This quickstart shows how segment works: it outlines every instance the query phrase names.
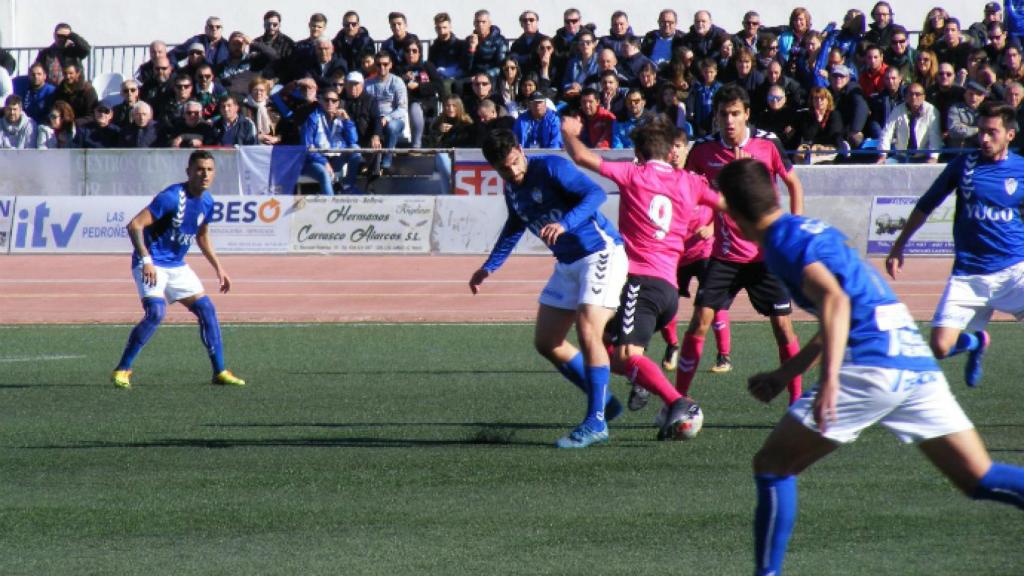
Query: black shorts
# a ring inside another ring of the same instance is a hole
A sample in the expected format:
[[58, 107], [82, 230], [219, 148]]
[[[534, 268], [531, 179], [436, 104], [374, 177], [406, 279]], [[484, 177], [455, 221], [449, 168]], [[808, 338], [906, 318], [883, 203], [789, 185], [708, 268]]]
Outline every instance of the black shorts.
[[691, 297], [689, 285], [692, 279], [696, 278], [699, 286], [703, 284], [704, 278], [709, 260], [706, 258], [691, 262], [677, 268], [677, 280], [679, 288], [678, 290], [679, 296], [689, 298]]
[[763, 262], [739, 263], [728, 262], [712, 258], [708, 264], [704, 279], [698, 290], [695, 301], [695, 306], [709, 308], [716, 310], [728, 309], [739, 290], [746, 290], [750, 301], [756, 311], [763, 316], [786, 316], [791, 314], [792, 306], [789, 296], [780, 280], [768, 272]]
[[611, 335], [611, 342], [616, 345], [634, 345], [646, 348], [654, 333], [664, 327], [675, 317], [678, 306], [677, 289], [665, 280], [648, 276], [629, 275], [623, 288], [620, 306], [613, 319], [609, 322], [607, 330]]

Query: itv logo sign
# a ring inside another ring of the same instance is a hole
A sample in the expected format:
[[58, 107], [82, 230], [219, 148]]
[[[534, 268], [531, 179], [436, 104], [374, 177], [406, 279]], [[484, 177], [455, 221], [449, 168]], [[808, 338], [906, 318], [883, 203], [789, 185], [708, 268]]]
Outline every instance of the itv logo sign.
[[51, 217], [51, 210], [46, 201], [42, 201], [33, 208], [20, 208], [17, 212], [14, 231], [14, 248], [66, 248], [71, 240], [82, 216], [82, 212], [72, 212], [65, 221], [57, 221]]

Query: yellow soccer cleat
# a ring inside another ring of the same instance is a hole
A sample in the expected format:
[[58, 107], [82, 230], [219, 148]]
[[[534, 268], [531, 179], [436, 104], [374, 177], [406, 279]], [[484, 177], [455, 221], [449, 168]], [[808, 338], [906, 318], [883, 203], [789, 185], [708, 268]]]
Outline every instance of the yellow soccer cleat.
[[111, 382], [117, 387], [123, 389], [127, 389], [131, 388], [130, 377], [133, 371], [129, 370], [116, 370], [112, 373]]
[[238, 377], [228, 370], [224, 370], [213, 377], [212, 384], [217, 385], [244, 386], [246, 381]]

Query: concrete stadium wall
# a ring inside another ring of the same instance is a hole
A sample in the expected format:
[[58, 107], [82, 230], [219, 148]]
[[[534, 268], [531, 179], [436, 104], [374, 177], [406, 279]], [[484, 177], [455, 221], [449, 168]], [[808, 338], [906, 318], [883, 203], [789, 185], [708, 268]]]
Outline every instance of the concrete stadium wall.
[[[573, 6], [581, 9], [585, 21], [595, 23], [599, 32], [606, 33], [610, 14], [624, 8], [629, 14], [635, 32], [641, 34], [656, 27], [657, 13], [664, 7], [674, 8], [679, 14], [680, 28], [686, 29], [692, 21], [692, 13], [698, 9], [710, 9], [715, 23], [732, 32], [739, 30], [742, 14], [748, 10], [757, 10], [767, 24], [785, 24], [793, 7], [804, 6], [811, 11], [815, 28], [819, 29], [830, 20], [840, 21], [847, 8], [857, 8], [869, 13], [874, 1], [838, 2], [820, 0], [762, 3], [749, 2], [721, 5], [714, 2], [698, 2], [685, 5], [669, 2], [642, 3], [625, 6], [612, 0], [499, 3], [460, 0], [438, 3], [395, 2], [386, 6], [365, 0], [356, 0], [343, 4], [306, 0], [276, 1], [176, 0], [141, 4], [111, 0], [8, 0], [0, 4], [0, 41], [3, 46], [43, 46], [52, 43], [52, 27], [58, 22], [68, 22], [94, 45], [145, 44], [157, 38], [175, 44], [203, 31], [205, 17], [219, 15], [224, 21], [226, 32], [240, 30], [250, 34], [262, 33], [262, 13], [274, 8], [283, 14], [283, 32], [297, 40], [307, 36], [306, 23], [310, 14], [322, 11], [328, 18], [328, 31], [333, 36], [340, 28], [341, 15], [348, 9], [358, 10], [373, 38], [384, 39], [390, 34], [385, 14], [390, 10], [403, 11], [408, 17], [410, 30], [425, 40], [433, 37], [432, 15], [443, 10], [451, 14], [456, 34], [463, 36], [471, 32], [473, 11], [483, 8], [490, 10], [494, 21], [508, 38], [519, 35], [518, 14], [527, 7], [537, 12], [541, 20], [541, 30], [550, 33], [560, 26], [562, 11]], [[920, 29], [928, 9], [940, 3], [966, 26], [981, 19], [984, 2], [977, 0], [890, 0], [898, 22], [913, 30]]]

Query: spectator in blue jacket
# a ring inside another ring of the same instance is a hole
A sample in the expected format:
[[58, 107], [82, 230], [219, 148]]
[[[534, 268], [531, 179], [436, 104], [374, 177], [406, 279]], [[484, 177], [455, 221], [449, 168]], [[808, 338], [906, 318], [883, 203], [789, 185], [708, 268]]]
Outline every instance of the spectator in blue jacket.
[[492, 25], [488, 10], [478, 10], [474, 15], [474, 31], [466, 40], [467, 46], [466, 59], [464, 67], [466, 74], [471, 76], [477, 73], [485, 73], [493, 79], [498, 75], [501, 63], [505, 60], [509, 42], [502, 35], [499, 27]]
[[14, 93], [22, 99], [24, 113], [38, 124], [45, 123], [48, 119], [48, 115], [55, 99], [56, 87], [47, 82], [46, 70], [43, 64], [33, 63], [29, 69], [27, 77], [19, 78], [14, 81]]
[[626, 113], [621, 120], [616, 120], [613, 125], [612, 144], [613, 149], [633, 148], [631, 137], [632, 131], [650, 122], [656, 115], [648, 111], [642, 89], [634, 88], [627, 93], [625, 100]]
[[542, 91], [536, 91], [531, 94], [527, 113], [521, 115], [516, 119], [513, 130], [523, 148], [561, 149], [563, 145], [560, 129], [561, 124], [560, 119], [556, 112], [547, 108], [547, 97]]
[[307, 119], [301, 131], [303, 145], [309, 150], [301, 173], [317, 180], [324, 195], [330, 196], [335, 194], [334, 183], [338, 173], [344, 164], [346, 171], [342, 186], [342, 193], [360, 193], [355, 184], [362, 161], [360, 153], [327, 157], [317, 150], [358, 148], [358, 136], [355, 125], [346, 112], [340, 105], [340, 94], [335, 88], [327, 88], [320, 93], [320, 105]]
[[204, 33], [192, 37], [176, 46], [170, 53], [173, 61], [180, 61], [185, 59], [191, 46], [197, 43], [204, 47], [206, 61], [215, 67], [229, 59], [228, 41], [223, 37], [223, 23], [219, 17], [211, 16], [206, 21]]
[[570, 58], [562, 78], [562, 94], [565, 100], [574, 100], [578, 98], [585, 87], [587, 79], [592, 75], [596, 75], [598, 71], [598, 59], [596, 51], [596, 42], [594, 34], [587, 29], [577, 34], [576, 53]]

